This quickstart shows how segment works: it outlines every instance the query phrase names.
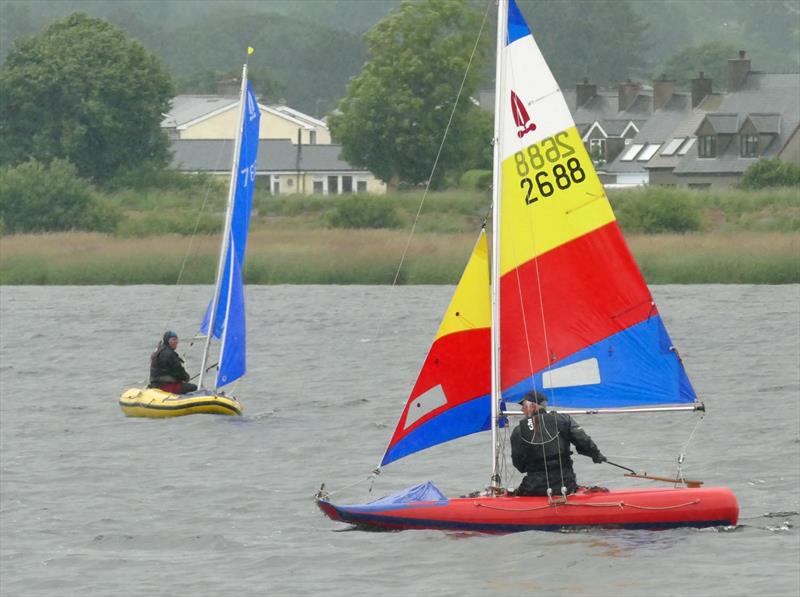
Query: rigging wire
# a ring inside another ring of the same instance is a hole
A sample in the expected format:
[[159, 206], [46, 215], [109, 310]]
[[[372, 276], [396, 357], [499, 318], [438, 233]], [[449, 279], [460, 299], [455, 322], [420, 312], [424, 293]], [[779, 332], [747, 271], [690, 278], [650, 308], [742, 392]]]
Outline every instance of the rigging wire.
[[[492, 2], [490, 1], [487, 6], [481, 25], [474, 44], [455, 100], [431, 170], [410, 230], [397, 268], [390, 288], [396, 287], [404, 263], [419, 219], [430, 189], [431, 184], [453, 120], [475, 55], [486, 23]], [[385, 307], [378, 321], [374, 334], [374, 338], [378, 338], [389, 307]]]
[[[202, 203], [196, 217], [193, 229], [188, 242], [175, 284], [177, 288], [177, 292], [170, 308], [168, 312], [166, 320], [162, 326], [162, 330], [171, 329], [175, 327], [170, 323], [174, 320], [178, 305], [182, 299], [183, 288], [180, 284], [189, 259], [193, 252], [193, 247], [202, 216], [208, 203], [213, 183], [213, 179], [209, 178], [206, 185]], [[223, 156], [224, 143], [219, 146], [216, 160], [217, 168], [221, 164]], [[204, 337], [196, 333], [190, 340], [188, 347], [191, 348], [194, 344], [194, 340], [200, 337]], [[145, 383], [149, 383], [149, 374], [147, 380]], [[189, 357], [185, 353], [184, 357]], [[153, 350], [157, 350], [157, 346]]]
[[700, 427], [704, 419], [704, 413], [701, 413], [697, 421], [679, 455], [677, 464], [676, 479], [684, 480], [682, 469], [682, 466], [685, 460], [686, 453], [695, 434]]
[[[205, 188], [202, 204], [196, 218], [192, 233], [187, 246], [175, 284], [178, 288], [178, 293], [168, 314], [168, 318], [164, 325], [164, 330], [168, 327], [170, 322], [174, 316], [181, 298], [182, 288], [180, 284], [188, 261], [192, 252], [194, 243], [202, 216], [205, 211], [211, 192], [213, 179], [209, 178]], [[221, 142], [217, 156], [217, 167], [219, 168], [223, 155], [223, 151], [225, 144]]]
[[[404, 263], [419, 219], [430, 189], [431, 184], [453, 120], [472, 64], [487, 20], [492, 1], [489, 1], [477, 35], [455, 100], [432, 167], [421, 199], [410, 230], [396, 271], [390, 289], [395, 288]], [[381, 312], [373, 334], [373, 338], [379, 338], [388, 310], [388, 303]], [[380, 462], [375, 469], [380, 471]]]
[[[551, 368], [551, 356], [547, 332], [547, 325], [539, 264], [539, 259], [538, 255], [533, 258], [535, 269], [539, 303], [538, 308], [541, 319], [542, 332], [546, 366], [543, 375], [543, 380]], [[526, 302], [523, 294], [520, 271], [518, 267], [514, 271], [516, 282], [516, 287], [522, 318], [522, 323], [529, 368], [532, 375], [534, 371], [532, 343], [526, 315], [528, 311], [524, 307]], [[555, 436], [557, 443], [559, 467], [562, 483], [560, 490], [566, 500], [566, 490], [563, 486], [563, 470], [561, 442], [557, 439], [560, 433], [556, 414], [555, 419], [556, 423]], [[534, 229], [532, 212], [528, 211], [528, 218], [529, 228], [531, 232], [531, 242], [534, 252], [536, 251], [536, 235], [532, 233]], [[516, 81], [514, 65], [513, 61], [509, 60], [508, 67], [512, 84]], [[511, 139], [517, 146], [520, 152], [524, 150], [522, 138]], [[551, 492], [548, 470], [544, 468], [549, 497]], [[516, 259], [516, 244], [510, 243], [512, 253]], [[547, 456], [542, 443], [542, 455], [543, 459]], [[542, 415], [541, 411], [537, 411], [540, 424]], [[535, 382], [532, 382], [532, 389], [536, 389]], [[493, 231], [494, 234], [499, 234], [499, 231]], [[552, 389], [549, 395], [553, 396]], [[560, 92], [560, 88], [556, 91]]]

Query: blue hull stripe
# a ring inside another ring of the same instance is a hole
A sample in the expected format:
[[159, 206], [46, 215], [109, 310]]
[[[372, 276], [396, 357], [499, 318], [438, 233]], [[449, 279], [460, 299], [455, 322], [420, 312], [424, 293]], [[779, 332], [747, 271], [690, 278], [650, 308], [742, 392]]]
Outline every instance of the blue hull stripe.
[[730, 521], [724, 520], [708, 520], [674, 521], [635, 523], [616, 523], [592, 525], [569, 525], [503, 524], [471, 523], [460, 521], [408, 518], [404, 518], [350, 511], [340, 507], [332, 506], [341, 515], [342, 521], [359, 526], [377, 529], [395, 528], [420, 529], [430, 529], [492, 533], [509, 533], [535, 530], [544, 531], [560, 531], [566, 529], [603, 528], [624, 529], [659, 530], [686, 527], [692, 528], [729, 526]]

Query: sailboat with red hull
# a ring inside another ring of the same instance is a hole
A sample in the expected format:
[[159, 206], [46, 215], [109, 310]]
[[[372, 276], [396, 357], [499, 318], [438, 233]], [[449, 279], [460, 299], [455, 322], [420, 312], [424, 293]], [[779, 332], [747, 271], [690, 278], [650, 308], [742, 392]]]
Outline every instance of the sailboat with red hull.
[[332, 519], [371, 529], [434, 529], [496, 533], [593, 527], [655, 529], [736, 525], [739, 503], [727, 487], [703, 487], [700, 481], [687, 481], [680, 470], [670, 486], [607, 490], [581, 488], [571, 495], [557, 487], [549, 496], [513, 496], [502, 487], [500, 431], [522, 413], [509, 407], [533, 389], [546, 394], [550, 410], [571, 414], [613, 414], [629, 421], [637, 413], [703, 410], [647, 286], [629, 250], [561, 92], [514, 0], [498, 1], [498, 21], [492, 228], [492, 251], [482, 230], [378, 468], [430, 447], [478, 432], [490, 430], [493, 467], [488, 488], [478, 496], [447, 498], [430, 481], [366, 504], [336, 505], [322, 489], [316, 498], [319, 508]]

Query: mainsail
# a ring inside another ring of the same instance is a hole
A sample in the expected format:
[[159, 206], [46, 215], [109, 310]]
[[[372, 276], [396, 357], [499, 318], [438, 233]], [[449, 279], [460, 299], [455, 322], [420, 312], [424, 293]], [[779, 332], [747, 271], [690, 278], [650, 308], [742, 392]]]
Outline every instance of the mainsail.
[[[259, 136], [260, 114], [257, 100], [250, 83], [246, 80], [246, 66], [243, 70], [243, 78], [240, 111], [240, 126], [233, 159], [226, 224], [215, 293], [207, 310], [200, 329], [202, 333], [208, 334], [209, 327], [213, 327], [213, 333], [209, 335], [221, 340], [216, 387], [221, 387], [243, 376], [246, 371], [246, 333], [243, 280], [242, 275], [255, 182]], [[207, 345], [201, 370], [205, 371], [207, 355]]]
[[[623, 238], [610, 205], [561, 92], [514, 0], [509, 1], [505, 31], [498, 46], [497, 128], [499, 195], [495, 201], [497, 262], [496, 335], [499, 331], [499, 400], [516, 401], [531, 388], [545, 391], [552, 407], [595, 410], [693, 404], [697, 399], [645, 282]], [[502, 424], [501, 408], [492, 409], [491, 385], [492, 319], [486, 240], [482, 232], [383, 458], [381, 466], [412, 453], [475, 432]]]
[[[499, 137], [502, 163], [499, 252], [500, 256], [500, 372], [504, 400], [514, 401], [531, 389], [544, 390], [553, 407], [596, 409], [690, 403], [697, 399], [645, 282], [621, 234], [610, 205], [561, 92], [514, 0], [509, 1], [504, 76], [497, 87], [501, 102], [509, 102], [509, 109], [501, 110]], [[532, 123], [520, 136], [517, 105], [521, 100]]]

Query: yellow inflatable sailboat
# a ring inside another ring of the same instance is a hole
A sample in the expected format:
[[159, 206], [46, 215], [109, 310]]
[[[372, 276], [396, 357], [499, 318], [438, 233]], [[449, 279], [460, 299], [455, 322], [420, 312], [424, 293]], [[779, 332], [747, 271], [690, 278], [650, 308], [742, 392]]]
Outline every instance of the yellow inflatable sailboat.
[[187, 394], [175, 394], [156, 388], [149, 388], [143, 389], [133, 388], [124, 392], [119, 400], [120, 406], [125, 415], [132, 417], [149, 417], [154, 418], [171, 417], [195, 414], [214, 414], [236, 416], [242, 415], [242, 407], [236, 398], [200, 390]]
[[[241, 416], [242, 408], [238, 400], [219, 389], [246, 375], [246, 334], [244, 292], [242, 273], [254, 189], [259, 135], [260, 113], [257, 99], [247, 79], [247, 64], [243, 66], [239, 113], [224, 229], [214, 291], [209, 308], [200, 327], [206, 338], [197, 390], [183, 394], [175, 393], [155, 388], [134, 388], [126, 390], [118, 401], [125, 415], [136, 417], [170, 417], [201, 413]], [[212, 338], [220, 340], [218, 367], [214, 389], [204, 389], [203, 374], [213, 367], [206, 367]]]

